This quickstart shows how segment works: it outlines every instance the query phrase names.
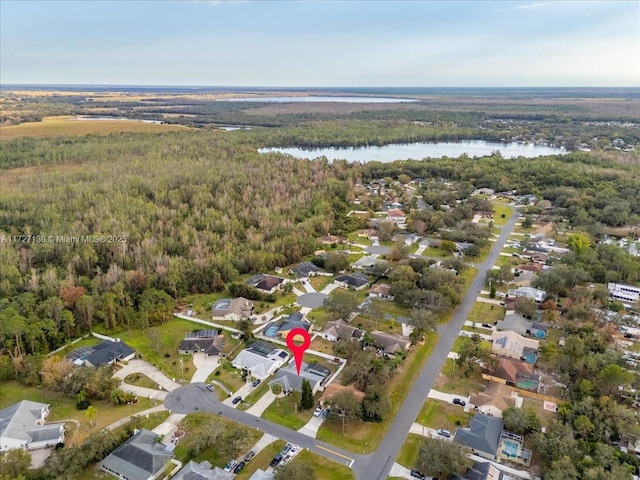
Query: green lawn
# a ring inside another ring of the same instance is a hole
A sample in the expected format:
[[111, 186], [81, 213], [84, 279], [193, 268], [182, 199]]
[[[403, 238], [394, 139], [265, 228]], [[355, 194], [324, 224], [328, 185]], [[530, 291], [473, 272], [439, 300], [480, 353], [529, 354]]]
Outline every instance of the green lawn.
[[439, 400], [428, 399], [424, 404], [416, 420], [417, 422], [426, 427], [437, 429], [443, 428], [453, 432], [459, 427], [467, 427], [473, 415], [469, 413], [465, 413], [462, 406], [450, 404]]
[[260, 469], [265, 470], [267, 469], [272, 458], [282, 450], [286, 443], [284, 440], [278, 440], [268, 446], [256, 455], [247, 465], [235, 478], [235, 480], [246, 480], [251, 477], [256, 470]]
[[241, 410], [245, 410], [250, 407], [259, 399], [269, 390], [269, 387], [266, 379], [260, 383], [257, 388], [254, 388], [252, 392], [243, 399], [243, 401], [239, 407]]
[[416, 467], [421, 442], [423, 438], [419, 435], [412, 434], [408, 434], [396, 460], [397, 463], [407, 468], [412, 469]]
[[301, 410], [299, 407], [297, 412], [294, 411], [294, 405], [289, 397], [278, 398], [278, 402], [273, 402], [265, 411], [261, 417], [265, 419], [284, 426], [293, 430], [297, 430], [304, 426], [309, 421], [312, 416], [312, 410]]
[[230, 390], [234, 392], [243, 386], [245, 382], [243, 380], [240, 371], [234, 368], [228, 360], [222, 359], [220, 363], [220, 367], [209, 378], [219, 382], [224, 385]]
[[326, 458], [310, 451], [302, 450], [295, 458], [293, 462], [305, 463], [310, 465], [314, 471], [316, 480], [351, 480], [355, 478], [352, 471], [348, 467], [329, 460]]
[[496, 202], [492, 203], [493, 207], [494, 215], [493, 221], [495, 226], [503, 226], [507, 223], [513, 212], [513, 208], [501, 203]]
[[124, 382], [133, 385], [145, 388], [154, 389], [154, 390], [158, 389], [158, 384], [150, 378], [143, 374], [135, 373], [136, 374], [131, 374], [127, 376], [124, 380]]
[[[486, 323], [493, 325], [495, 321], [503, 320], [506, 311], [504, 307], [483, 302], [476, 302], [466, 320], [479, 324]], [[480, 333], [491, 333], [485, 329]]]
[[446, 393], [456, 393], [462, 396], [466, 396], [474, 392], [478, 392], [482, 390], [485, 383], [477, 366], [468, 376], [463, 371], [463, 367], [457, 366], [452, 359], [447, 359], [434, 386], [435, 389]]
[[[0, 386], [0, 409], [3, 409], [15, 403], [25, 399], [50, 405], [50, 415], [47, 420], [53, 422], [69, 419], [80, 421], [80, 435], [72, 434], [68, 435], [70, 443], [75, 443], [88, 432], [88, 419], [84, 416], [85, 412], [75, 409], [75, 399], [68, 398], [43, 387], [27, 387], [15, 381], [4, 381]], [[108, 402], [100, 401], [93, 401], [92, 404], [96, 410], [94, 421], [96, 428], [103, 428], [123, 418], [154, 406], [148, 398], [140, 398], [136, 405], [127, 405], [115, 406]], [[75, 430], [74, 424], [68, 425]]]
[[449, 259], [453, 258], [452, 253], [448, 251], [438, 247], [428, 247], [422, 254], [422, 256], [432, 257], [445, 259]]
[[345, 436], [342, 435], [342, 423], [335, 421], [325, 421], [318, 430], [318, 439], [357, 453], [369, 453], [377, 448], [390, 424], [397, 413], [408, 392], [430, 354], [437, 343], [437, 334], [431, 333], [427, 335], [425, 343], [414, 347], [402, 366], [398, 368], [393, 377], [387, 386], [387, 391], [391, 404], [391, 409], [386, 420], [381, 423], [372, 423], [359, 421], [353, 421], [345, 430]]

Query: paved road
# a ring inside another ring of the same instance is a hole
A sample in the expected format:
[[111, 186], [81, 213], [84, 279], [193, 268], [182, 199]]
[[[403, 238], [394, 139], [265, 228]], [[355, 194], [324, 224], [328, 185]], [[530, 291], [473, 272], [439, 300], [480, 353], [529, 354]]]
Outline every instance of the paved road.
[[356, 478], [364, 480], [386, 479], [402, 446], [450, 351], [483, 286], [486, 273], [494, 264], [518, 218], [518, 213], [514, 212], [494, 244], [485, 262], [476, 265], [478, 272], [449, 323], [439, 328], [439, 341], [388, 430], [379, 448], [373, 453], [366, 455], [357, 455], [242, 411], [230, 407], [219, 402], [215, 393], [208, 391], [203, 383], [190, 384], [170, 392], [165, 399], [165, 406], [173, 413], [211, 412], [216, 413], [249, 427], [253, 427], [275, 437], [297, 444], [334, 461], [351, 467]]
[[193, 383], [170, 392], [165, 399], [165, 407], [173, 414], [185, 414], [195, 412], [207, 412], [216, 413], [251, 428], [255, 428], [277, 439], [283, 439], [319, 454], [341, 464], [349, 466], [355, 465], [356, 460], [361, 464], [361, 469], [367, 465], [363, 458], [334, 446], [317, 440], [311, 437], [236, 409], [219, 402], [215, 393], [208, 391], [204, 383]]
[[518, 212], [514, 212], [502, 231], [498, 239], [494, 244], [486, 260], [481, 264], [476, 265], [478, 272], [449, 323], [439, 328], [439, 341], [409, 393], [390, 427], [378, 450], [371, 455], [371, 460], [365, 465], [356, 462], [353, 467], [356, 478], [369, 480], [380, 479], [386, 479], [410, 429], [437, 377], [453, 345], [483, 286], [486, 273], [494, 264], [518, 218]]

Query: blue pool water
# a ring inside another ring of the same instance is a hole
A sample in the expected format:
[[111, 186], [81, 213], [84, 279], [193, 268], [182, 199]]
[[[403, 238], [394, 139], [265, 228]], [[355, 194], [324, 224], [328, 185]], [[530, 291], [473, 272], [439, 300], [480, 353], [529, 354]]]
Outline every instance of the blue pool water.
[[278, 326], [270, 326], [265, 332], [265, 336], [270, 337], [276, 337], [278, 329]]
[[505, 455], [515, 458], [517, 456], [519, 445], [518, 443], [513, 441], [508, 440], [504, 440], [504, 447], [503, 451]]

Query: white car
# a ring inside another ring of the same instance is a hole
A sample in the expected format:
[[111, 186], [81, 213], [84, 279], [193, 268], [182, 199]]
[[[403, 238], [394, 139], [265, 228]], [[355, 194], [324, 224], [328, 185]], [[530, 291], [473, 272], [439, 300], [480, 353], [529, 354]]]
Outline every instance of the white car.
[[322, 406], [318, 406], [314, 411], [312, 415], [317, 417], [321, 415], [323, 411], [323, 407]]
[[226, 472], [230, 472], [233, 471], [238, 464], [239, 463], [235, 460], [231, 460], [224, 468], [225, 473]]
[[293, 456], [294, 455], [299, 451], [299, 445], [293, 445], [289, 453], [289, 455]]

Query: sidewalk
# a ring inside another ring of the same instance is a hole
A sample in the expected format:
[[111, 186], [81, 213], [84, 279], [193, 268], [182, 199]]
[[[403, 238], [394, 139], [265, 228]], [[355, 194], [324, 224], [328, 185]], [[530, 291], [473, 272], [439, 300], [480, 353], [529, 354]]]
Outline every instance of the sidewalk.
[[318, 430], [324, 420], [321, 416], [312, 416], [308, 423], [299, 429], [298, 431], [303, 434], [311, 437], [316, 438]]
[[109, 430], [113, 430], [118, 427], [125, 424], [131, 420], [135, 416], [139, 417], [148, 415], [152, 413], [159, 412], [166, 410], [163, 404], [159, 406], [153, 407], [131, 415], [123, 418], [103, 428]]
[[177, 429], [177, 425], [181, 422], [184, 417], [186, 417], [186, 414], [171, 414], [167, 419], [167, 420], [156, 427], [152, 431], [164, 437], [165, 442], [163, 443], [168, 443], [170, 438]]
[[260, 417], [273, 401], [275, 401], [276, 397], [270, 389], [261, 397], [260, 397], [256, 403], [246, 410], [246, 412], [255, 416]]

